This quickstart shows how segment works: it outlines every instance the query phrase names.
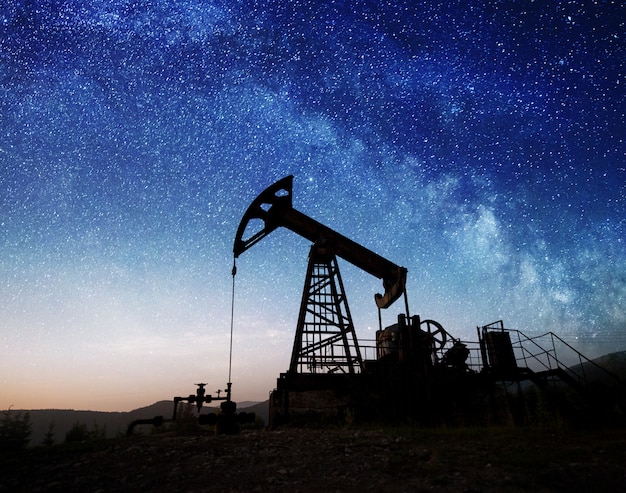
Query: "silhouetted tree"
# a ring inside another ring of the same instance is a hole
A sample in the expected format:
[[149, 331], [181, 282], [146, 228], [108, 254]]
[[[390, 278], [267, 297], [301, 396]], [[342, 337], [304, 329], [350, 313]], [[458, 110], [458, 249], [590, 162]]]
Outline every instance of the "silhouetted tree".
[[66, 432], [65, 441], [66, 443], [77, 442], [83, 442], [96, 440], [100, 440], [106, 438], [106, 428], [103, 426], [99, 426], [94, 422], [92, 429], [88, 429], [87, 424], [76, 422], [68, 432]]
[[0, 425], [0, 450], [5, 451], [14, 451], [22, 449], [28, 445], [32, 431], [32, 424], [30, 420], [30, 414], [26, 412], [13, 413], [10, 409], [3, 412], [4, 417]]
[[65, 438], [65, 442], [68, 443], [83, 442], [88, 440], [89, 436], [87, 425], [83, 423], [75, 422], [71, 429], [66, 432]]
[[48, 427], [48, 429], [46, 433], [42, 442], [42, 445], [48, 447], [52, 446], [55, 442], [54, 435], [54, 431], [55, 423], [51, 422]]

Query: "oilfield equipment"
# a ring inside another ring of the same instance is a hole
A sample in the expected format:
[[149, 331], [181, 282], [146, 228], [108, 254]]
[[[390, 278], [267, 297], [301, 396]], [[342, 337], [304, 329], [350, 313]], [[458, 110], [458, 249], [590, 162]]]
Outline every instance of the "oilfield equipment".
[[[277, 378], [276, 388], [270, 394], [270, 428], [283, 424], [330, 420], [348, 416], [364, 419], [412, 420], [423, 424], [490, 424], [509, 419], [513, 411], [510, 388], [520, 391], [531, 382], [540, 389], [566, 387], [580, 393], [588, 388], [586, 374], [588, 370], [599, 371], [623, 387], [618, 378], [583, 355], [552, 332], [536, 337], [529, 337], [516, 330], [506, 329], [502, 320], [477, 327], [478, 342], [462, 341], [451, 334], [437, 321], [410, 314], [406, 289], [407, 270], [293, 208], [293, 176], [287, 176], [265, 189], [248, 207], [237, 229], [233, 250], [235, 259], [279, 227], [290, 230], [311, 242], [306, 273], [289, 368]], [[384, 293], [374, 295], [380, 321], [375, 341], [358, 341], [339, 268], [338, 257], [382, 280]], [[394, 324], [383, 328], [380, 310], [387, 309], [402, 297], [405, 307]], [[236, 268], [233, 266], [233, 291]]]
[[[165, 418], [161, 415], [146, 419], [138, 419], [131, 422], [127, 429], [127, 436], [131, 436], [135, 428], [140, 425], [150, 425], [155, 427], [159, 427], [167, 423], [176, 423], [178, 413], [179, 403], [184, 402], [195, 405], [197, 410], [197, 423], [200, 425], [208, 425], [214, 427], [215, 434], [234, 434], [238, 433], [240, 424], [254, 422], [256, 414], [243, 412], [237, 413], [237, 404], [231, 400], [231, 391], [232, 385], [229, 381], [225, 390], [217, 390], [215, 395], [206, 394], [206, 388], [207, 383], [201, 383], [195, 384], [197, 388], [195, 394], [191, 394], [186, 397], [177, 396], [173, 398], [173, 410], [171, 418]], [[220, 407], [218, 412], [210, 412], [205, 414], [201, 414], [201, 410], [204, 404], [209, 404], [215, 401], [220, 401]]]

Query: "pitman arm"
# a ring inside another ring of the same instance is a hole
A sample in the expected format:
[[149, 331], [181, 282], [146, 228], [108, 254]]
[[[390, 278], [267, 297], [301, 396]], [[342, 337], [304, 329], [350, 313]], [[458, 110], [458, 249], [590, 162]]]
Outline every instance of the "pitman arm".
[[[336, 255], [374, 276], [382, 279], [385, 293], [374, 295], [378, 308], [387, 308], [404, 293], [407, 269], [398, 266], [386, 259], [298, 211], [292, 207], [292, 194], [293, 176], [290, 175], [273, 184], [261, 193], [251, 204], [246, 211], [239, 225], [236, 235], [233, 250], [236, 258], [263, 238], [279, 227], [284, 227], [315, 243], [321, 242]], [[262, 222], [261, 229], [244, 238], [250, 222], [254, 223], [258, 220]]]

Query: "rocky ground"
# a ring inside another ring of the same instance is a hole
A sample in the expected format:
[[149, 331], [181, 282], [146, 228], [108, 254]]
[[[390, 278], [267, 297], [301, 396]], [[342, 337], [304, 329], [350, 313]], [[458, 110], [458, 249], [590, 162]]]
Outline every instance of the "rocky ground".
[[390, 430], [368, 429], [300, 429], [286, 428], [275, 431], [251, 430], [232, 436], [207, 434], [191, 436], [160, 435], [136, 436], [74, 446], [63, 445], [32, 449], [4, 459], [0, 468], [0, 492], [130, 492], [134, 491], [237, 492], [275, 491], [280, 492], [351, 492], [374, 491], [405, 492], [591, 492], [626, 491], [626, 430], [562, 433], [522, 429], [427, 430], [408, 428]]

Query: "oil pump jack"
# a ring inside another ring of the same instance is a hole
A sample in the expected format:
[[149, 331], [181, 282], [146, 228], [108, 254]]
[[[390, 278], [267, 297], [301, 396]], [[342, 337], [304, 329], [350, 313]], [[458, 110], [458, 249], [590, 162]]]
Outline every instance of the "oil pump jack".
[[[267, 188], [248, 207], [237, 229], [233, 250], [235, 259], [279, 227], [284, 227], [312, 242], [289, 369], [278, 377], [276, 388], [270, 395], [270, 427], [289, 422], [296, 423], [339, 418], [411, 419], [424, 424], [479, 424], [509, 420], [512, 413], [508, 387], [515, 386], [521, 392], [521, 382], [526, 381], [543, 389], [564, 384], [569, 388], [584, 392], [587, 384], [584, 367], [599, 371], [618, 384], [621, 408], [626, 412], [626, 386], [617, 377], [584, 356], [552, 332], [539, 336], [528, 337], [516, 330], [505, 329], [501, 320], [477, 328], [478, 346], [452, 337], [437, 321], [409, 314], [406, 288], [407, 269], [397, 265], [293, 208], [293, 176], [287, 176]], [[384, 293], [375, 295], [379, 324], [373, 348], [358, 343], [340, 272], [337, 257], [382, 280]], [[380, 310], [388, 308], [402, 296], [406, 305], [394, 324], [383, 329]], [[363, 358], [363, 348], [375, 350], [375, 358]], [[575, 367], [564, 365], [565, 357], [579, 362]]]
[[[295, 341], [289, 369], [290, 373], [302, 373], [307, 367], [311, 373], [345, 371], [351, 374], [360, 371], [362, 361], [336, 257], [339, 256], [365, 271], [383, 280], [384, 294], [375, 294], [375, 303], [380, 308], [387, 308], [405, 292], [406, 270], [325, 226], [293, 208], [292, 203], [292, 186], [293, 176], [288, 176], [263, 191], [246, 211], [237, 231], [234, 247], [234, 254], [236, 258], [278, 227], [284, 227], [313, 242], [310, 252], [303, 297], [301, 304]], [[243, 237], [249, 228], [258, 219], [262, 222], [261, 228], [248, 238]]]
[[[450, 336], [438, 322], [409, 315], [405, 286], [407, 269], [397, 265], [295, 209], [292, 204], [293, 176], [287, 176], [264, 190], [248, 207], [238, 227], [234, 244], [235, 259], [280, 226], [312, 241], [289, 370], [279, 376], [276, 389], [270, 397], [270, 421], [274, 424], [317, 416], [334, 415], [345, 411], [366, 415], [404, 415], [417, 405], [418, 400], [429, 395], [428, 380], [438, 350], [443, 348]], [[386, 309], [404, 295], [405, 312], [398, 316], [398, 323], [377, 331], [376, 344], [377, 360], [364, 360], [358, 343], [337, 260], [337, 256], [383, 281], [384, 293], [374, 295], [377, 310]]]

